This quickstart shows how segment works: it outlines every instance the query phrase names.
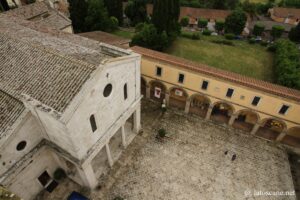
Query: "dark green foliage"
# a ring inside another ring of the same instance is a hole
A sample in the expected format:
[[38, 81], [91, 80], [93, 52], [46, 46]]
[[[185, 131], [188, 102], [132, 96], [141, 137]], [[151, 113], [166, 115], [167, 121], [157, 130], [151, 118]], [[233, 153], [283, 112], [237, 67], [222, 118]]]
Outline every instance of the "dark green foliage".
[[201, 28], [206, 28], [208, 24], [208, 20], [206, 19], [202, 19], [204, 18], [198, 20], [198, 27]]
[[289, 7], [300, 8], [300, 1], [298, 0], [282, 0], [279, 5], [283, 7]]
[[200, 34], [198, 33], [192, 33], [186, 32], [182, 32], [181, 35], [181, 37], [184, 37], [190, 39], [196, 40], [200, 40]]
[[233, 40], [235, 37], [235, 35], [231, 33], [227, 33], [229, 34], [225, 34], [225, 38], [228, 40]]
[[272, 27], [271, 34], [272, 35], [274, 40], [281, 37], [284, 31], [284, 27], [279, 25], [275, 25]]
[[299, 24], [295, 27], [293, 27], [289, 33], [289, 38], [290, 40], [295, 42], [300, 43], [300, 23], [297, 23]]
[[269, 43], [266, 41], [262, 41], [259, 43], [263, 46], [267, 46]]
[[66, 174], [64, 170], [61, 168], [59, 168], [55, 170], [53, 176], [55, 180], [59, 181], [65, 178], [66, 178]]
[[111, 18], [112, 16], [117, 18], [118, 20], [118, 24], [121, 25], [123, 24], [123, 7], [122, 0], [105, 0], [105, 5], [107, 9], [108, 13], [108, 14]]
[[258, 23], [254, 25], [253, 31], [253, 35], [257, 36], [261, 36], [265, 29], [265, 26], [262, 24]]
[[124, 13], [125, 11], [126, 16], [130, 19], [132, 27], [133, 26], [137, 25], [136, 24], [145, 22], [148, 20], [146, 6], [146, 0], [132, 0], [130, 1], [129, 1], [126, 7]]
[[140, 32], [136, 33], [132, 39], [130, 46], [132, 46], [136, 45], [155, 50], [161, 51], [168, 47], [169, 42], [168, 41], [168, 37], [165, 31], [163, 32], [159, 32], [153, 24], [145, 24]]
[[221, 20], [216, 20], [215, 27], [216, 31], [219, 32], [223, 31], [225, 22]]
[[189, 17], [187, 16], [184, 17], [183, 16], [180, 22], [181, 26], [185, 27], [189, 25]]
[[107, 9], [105, 8], [103, 0], [88, 0], [88, 10], [87, 15], [85, 19], [86, 30], [89, 31], [94, 31], [98, 30], [105, 31], [110, 31], [111, 29], [111, 23], [110, 19], [108, 15]]
[[224, 40], [212, 40], [213, 43], [226, 45], [231, 46], [235, 46], [233, 42], [232, 41]]
[[300, 54], [298, 49], [296, 45], [292, 42], [288, 40], [285, 40], [281, 39], [283, 40], [278, 40], [275, 45], [276, 50], [275, 63], [275, 67], [276, 81], [277, 83], [291, 88], [300, 89]]
[[225, 23], [225, 32], [228, 33], [232, 33], [236, 35], [240, 35], [245, 27], [246, 21], [247, 21], [247, 17], [245, 12], [239, 9], [238, 9], [234, 11], [226, 18]]
[[210, 36], [212, 32], [210, 30], [206, 29], [204, 30], [203, 30], [202, 34], [208, 36]]
[[247, 41], [251, 44], [255, 44], [256, 42], [255, 38], [251, 38]]
[[166, 130], [162, 128], [163, 129], [159, 129], [158, 131], [158, 135], [160, 138], [164, 138], [166, 135]]
[[165, 31], [172, 41], [180, 32], [180, 26], [178, 23], [179, 16], [180, 12], [180, 9], [179, 0], [154, 0], [152, 22], [159, 32], [161, 32]]
[[140, 32], [143, 28], [145, 24], [146, 23], [140, 23], [136, 24], [135, 28], [135, 32]]
[[110, 26], [111, 30], [117, 30], [119, 26], [119, 22], [117, 18], [113, 16], [112, 17], [111, 15], [110, 20], [111, 25]]
[[82, 0], [68, 0], [69, 4], [70, 20], [71, 18], [73, 27], [75, 33], [84, 32], [86, 31], [85, 23], [85, 19], [87, 15], [87, 11], [88, 7], [87, 2]]

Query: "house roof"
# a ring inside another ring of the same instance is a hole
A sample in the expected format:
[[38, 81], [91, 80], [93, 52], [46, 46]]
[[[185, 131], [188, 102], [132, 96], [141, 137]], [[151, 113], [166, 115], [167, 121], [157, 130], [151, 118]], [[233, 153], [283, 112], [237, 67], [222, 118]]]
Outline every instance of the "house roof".
[[[5, 112], [0, 114], [8, 120], [0, 120], [0, 136], [16, 121], [16, 116], [21, 112], [23, 104], [21, 100], [23, 94], [27, 95], [52, 108], [59, 113], [63, 113], [86, 81], [104, 60], [131, 54], [129, 51], [124, 50], [92, 40], [72, 34], [41, 26], [33, 22], [24, 20], [4, 14], [0, 14], [0, 58], [1, 62], [0, 73], [0, 89], [1, 93], [0, 102], [1, 108]], [[7, 106], [13, 109], [3, 109]], [[9, 97], [14, 99], [8, 102]]]
[[42, 2], [38, 2], [19, 7], [6, 12], [6, 14], [10, 16], [14, 16], [23, 19], [28, 20], [40, 25], [44, 25], [50, 27], [60, 30], [61, 30], [71, 25], [73, 23], [68, 18], [54, 9], [53, 9], [43, 1]]
[[129, 44], [130, 40], [129, 39], [125, 39], [121, 37], [108, 33], [100, 31], [95, 31], [93, 32], [87, 32], [78, 34], [78, 35], [91, 39], [101, 42], [109, 44], [123, 48], [127, 49], [129, 48]]
[[158, 60], [180, 67], [210, 76], [237, 84], [274, 95], [284, 98], [290, 99], [296, 101], [300, 102], [300, 91], [293, 89], [274, 84], [260, 80], [241, 75], [232, 72], [221, 70], [216, 68], [210, 67], [206, 65], [197, 63], [181, 58], [148, 49], [136, 46], [131, 48], [132, 50], [142, 55], [152, 59]]
[[288, 17], [294, 19], [299, 19], [300, 21], [300, 9], [292, 8], [275, 7], [274, 9], [273, 7], [273, 14], [278, 17], [281, 18], [286, 18]]

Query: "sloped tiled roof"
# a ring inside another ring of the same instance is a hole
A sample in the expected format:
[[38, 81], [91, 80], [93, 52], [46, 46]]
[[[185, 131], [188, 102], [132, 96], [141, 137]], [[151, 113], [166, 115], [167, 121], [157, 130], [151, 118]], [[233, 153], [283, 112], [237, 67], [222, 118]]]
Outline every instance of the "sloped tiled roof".
[[296, 19], [300, 20], [300, 9], [292, 8], [274, 7], [276, 8], [273, 8], [274, 15], [280, 18], [285, 18], [290, 17], [288, 18]]
[[241, 75], [232, 72], [221, 70], [216, 68], [210, 67], [206, 65], [193, 62], [188, 60], [163, 53], [140, 47], [136, 46], [131, 48], [133, 51], [147, 57], [171, 64], [180, 67], [200, 73], [211, 76], [231, 82], [237, 84], [265, 92], [274, 95], [284, 98], [290, 99], [296, 101], [300, 102], [300, 91], [293, 89], [274, 84], [260, 80]]

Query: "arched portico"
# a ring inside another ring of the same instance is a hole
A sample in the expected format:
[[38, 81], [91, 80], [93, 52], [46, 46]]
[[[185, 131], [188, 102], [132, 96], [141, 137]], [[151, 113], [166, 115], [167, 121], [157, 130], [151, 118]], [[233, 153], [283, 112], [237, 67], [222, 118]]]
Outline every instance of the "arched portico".
[[232, 125], [235, 128], [249, 132], [251, 132], [253, 129], [256, 123], [260, 120], [259, 115], [255, 112], [251, 110], [245, 109], [247, 110], [241, 110], [236, 113], [236, 117]]
[[293, 127], [287, 130], [286, 134], [283, 138], [281, 142], [288, 145], [296, 147], [298, 147], [299, 149], [300, 145], [300, 126], [296, 127]]
[[187, 93], [184, 89], [177, 87], [173, 87], [170, 89], [169, 96], [169, 103], [168, 101], [169, 106], [177, 107], [177, 108], [181, 109], [185, 109], [186, 105], [186, 102], [188, 98], [188, 94]]
[[226, 102], [216, 102], [213, 106], [212, 113], [210, 118], [215, 121], [223, 123], [228, 123], [231, 117], [234, 112], [234, 107], [230, 104]]
[[286, 130], [286, 124], [282, 121], [277, 119], [270, 118], [262, 120], [260, 128], [258, 130], [255, 135], [262, 137], [269, 140], [276, 140], [279, 135], [285, 130]]
[[154, 80], [156, 81], [151, 81], [150, 84], [150, 98], [156, 101], [158, 101], [162, 103], [165, 98], [166, 94], [166, 87], [162, 82], [158, 81]]
[[190, 104], [189, 113], [192, 113], [201, 116], [203, 118], [205, 118], [209, 108], [210, 103], [211, 105], [211, 100], [207, 97], [203, 95], [197, 94], [195, 94], [191, 96], [189, 100], [190, 100]]
[[147, 97], [147, 93], [146, 95], [147, 91], [147, 84], [146, 80], [142, 77], [141, 78], [141, 94], [145, 97]]

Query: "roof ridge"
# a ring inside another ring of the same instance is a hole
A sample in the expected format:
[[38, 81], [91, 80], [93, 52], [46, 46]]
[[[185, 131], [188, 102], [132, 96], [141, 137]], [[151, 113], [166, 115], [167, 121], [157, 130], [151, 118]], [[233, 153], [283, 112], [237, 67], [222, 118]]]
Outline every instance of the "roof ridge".
[[[83, 64], [85, 66], [90, 68], [91, 69], [95, 69], [97, 66], [82, 60], [77, 59], [71, 56], [58, 53], [61, 52], [52, 48], [49, 48], [44, 46], [42, 47], [38, 45], [33, 44], [28, 41], [25, 41], [12, 36], [5, 33], [2, 33], [0, 36], [1, 37], [6, 37], [16, 41], [22, 42], [20, 43], [24, 44], [29, 45], [29, 46], [40, 49], [40, 50], [53, 55], [56, 56], [63, 58], [77, 64]], [[86, 48], [85, 46], [84, 48]]]

